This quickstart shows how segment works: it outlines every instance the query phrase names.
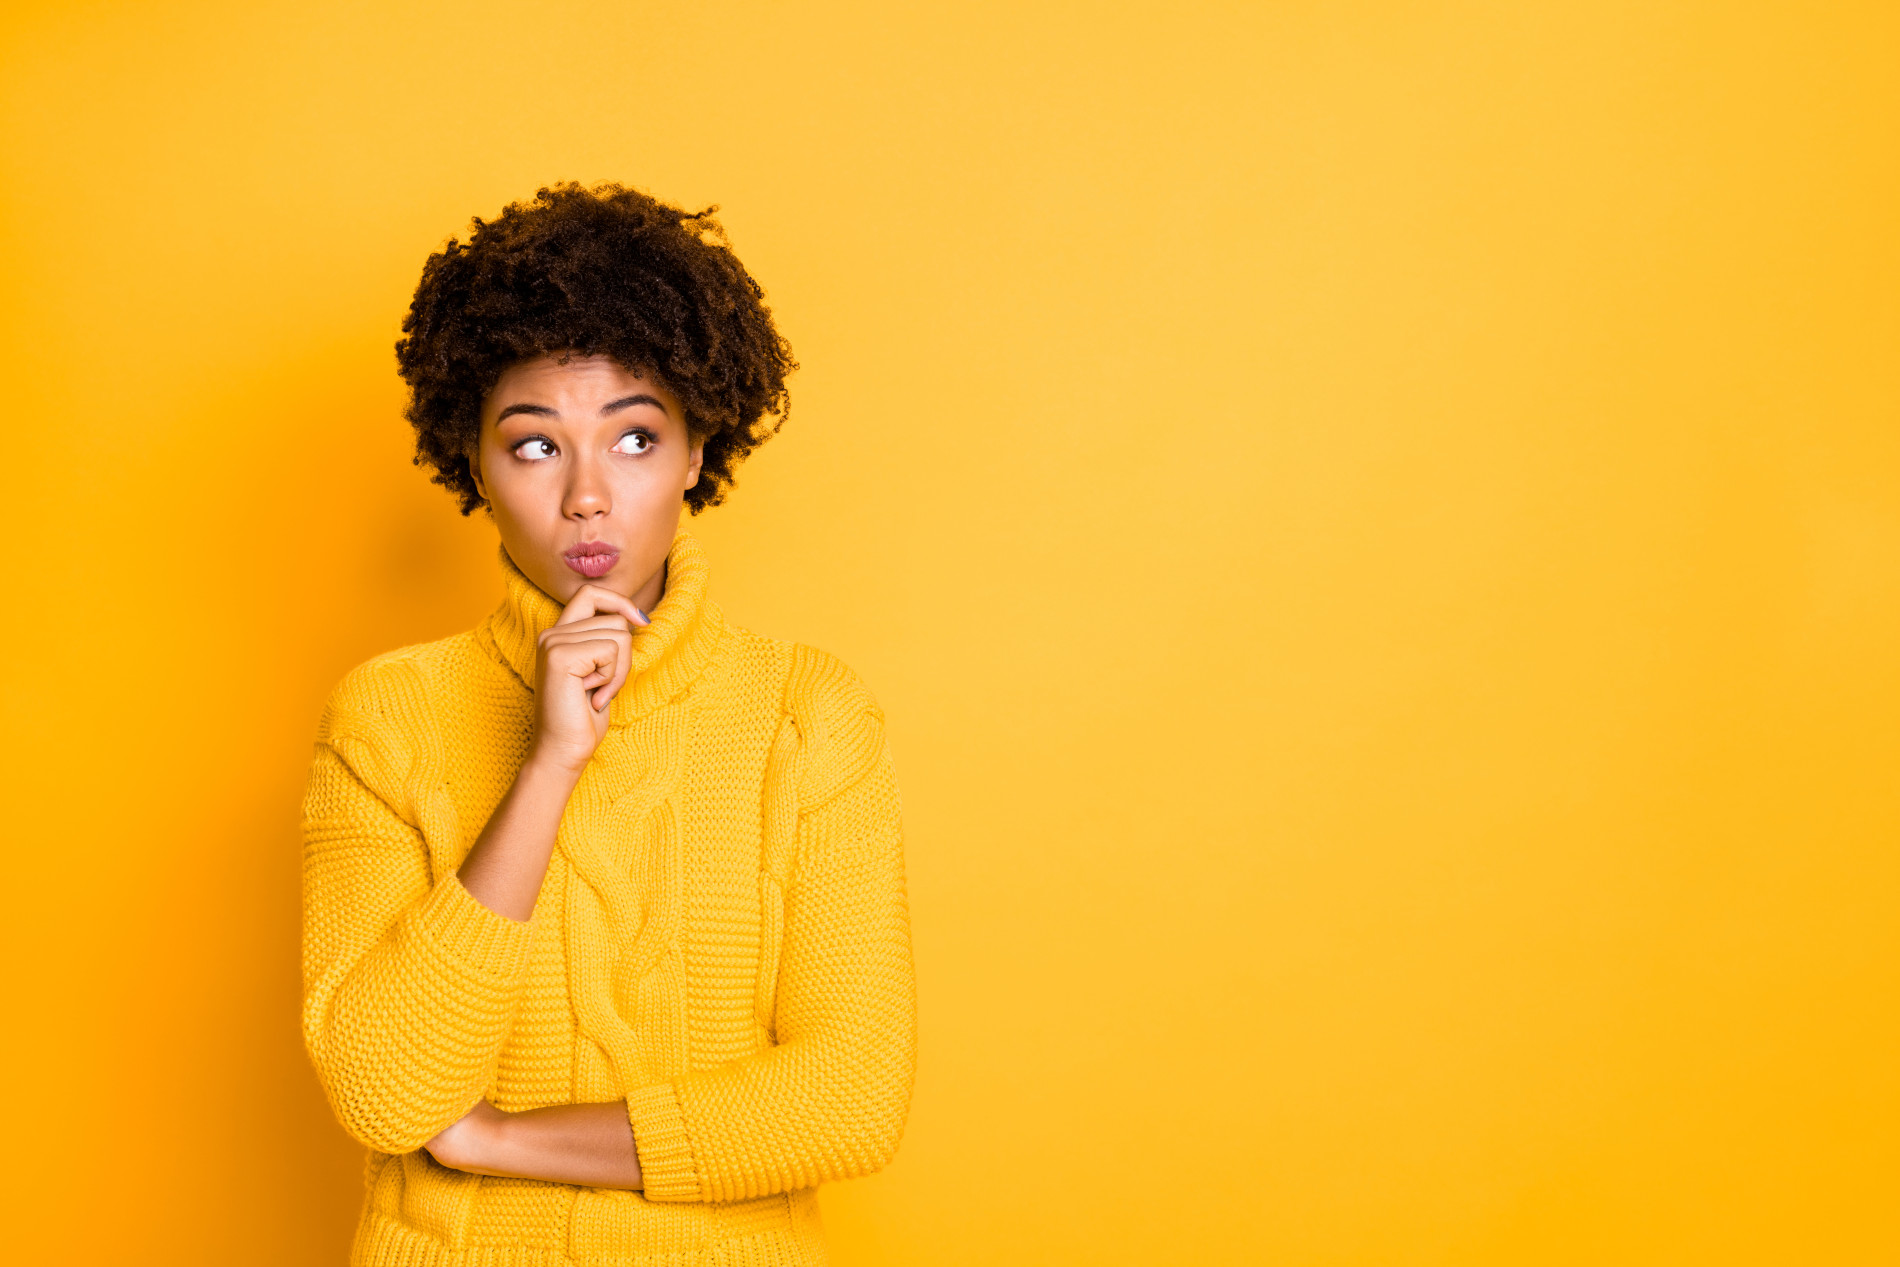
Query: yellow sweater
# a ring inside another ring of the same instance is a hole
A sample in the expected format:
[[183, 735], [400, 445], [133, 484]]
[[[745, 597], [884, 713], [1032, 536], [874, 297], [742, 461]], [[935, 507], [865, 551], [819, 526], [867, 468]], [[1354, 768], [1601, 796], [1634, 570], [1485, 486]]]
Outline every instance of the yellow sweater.
[[[610, 727], [570, 800], [532, 920], [511, 921], [474, 901], [454, 872], [514, 777], [531, 735], [535, 638], [561, 610], [503, 557], [508, 596], [475, 631], [389, 653], [355, 668], [334, 691], [323, 715], [304, 806], [304, 1036], [311, 1059], [344, 1129], [371, 1150], [353, 1264], [512, 1267], [824, 1263], [813, 1185], [878, 1169], [894, 1154], [907, 1115], [914, 1059], [914, 999], [897, 792], [881, 711], [858, 677], [833, 655], [731, 626], [707, 595], [707, 563], [697, 539], [681, 531], [670, 549], [665, 594], [633, 643], [633, 672], [611, 706]], [[482, 1097], [506, 1110], [625, 1099], [645, 1179], [644, 1193], [472, 1175], [438, 1166], [421, 1145]]]

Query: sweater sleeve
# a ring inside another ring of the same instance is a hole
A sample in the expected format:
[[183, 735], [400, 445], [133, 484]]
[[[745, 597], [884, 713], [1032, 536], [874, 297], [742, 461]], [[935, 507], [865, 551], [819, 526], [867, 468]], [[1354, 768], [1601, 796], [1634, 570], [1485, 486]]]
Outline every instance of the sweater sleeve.
[[859, 686], [842, 714], [834, 709], [826, 750], [801, 753], [803, 777], [794, 874], [785, 894], [785, 923], [774, 1019], [776, 1044], [739, 1061], [634, 1090], [627, 1101], [649, 1200], [730, 1202], [872, 1173], [893, 1157], [907, 1118], [915, 1060], [915, 1004], [898, 794], [881, 714]]
[[303, 803], [303, 1031], [305, 1044], [334, 1112], [350, 1135], [368, 1147], [390, 1153], [413, 1152], [483, 1096], [510, 1024], [525, 971], [529, 925], [492, 912], [470, 895], [453, 872], [432, 881], [427, 847], [419, 830], [390, 804], [399, 797], [393, 729], [333, 698], [320, 733]]

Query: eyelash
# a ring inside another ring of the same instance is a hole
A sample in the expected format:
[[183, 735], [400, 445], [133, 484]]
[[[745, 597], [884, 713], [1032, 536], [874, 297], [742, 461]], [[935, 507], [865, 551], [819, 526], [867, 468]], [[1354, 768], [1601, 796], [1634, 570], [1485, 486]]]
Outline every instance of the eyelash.
[[[627, 456], [641, 456], [652, 449], [657, 443], [658, 437], [645, 427], [635, 427], [621, 434], [615, 441], [616, 447], [630, 436], [639, 435], [646, 441], [646, 448], [639, 453], [623, 454]], [[533, 443], [542, 443], [559, 450], [548, 437], [536, 434], [524, 437], [509, 448], [510, 453], [520, 458], [520, 451], [526, 446]]]

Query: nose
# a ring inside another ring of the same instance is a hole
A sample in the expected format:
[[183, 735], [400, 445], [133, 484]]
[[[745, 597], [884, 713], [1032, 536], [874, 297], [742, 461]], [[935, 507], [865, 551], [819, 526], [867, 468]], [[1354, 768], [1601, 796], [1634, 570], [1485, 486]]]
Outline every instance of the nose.
[[584, 455], [570, 466], [570, 476], [564, 495], [562, 513], [566, 517], [582, 521], [608, 514], [612, 507], [610, 490], [605, 472], [598, 460], [591, 455]]

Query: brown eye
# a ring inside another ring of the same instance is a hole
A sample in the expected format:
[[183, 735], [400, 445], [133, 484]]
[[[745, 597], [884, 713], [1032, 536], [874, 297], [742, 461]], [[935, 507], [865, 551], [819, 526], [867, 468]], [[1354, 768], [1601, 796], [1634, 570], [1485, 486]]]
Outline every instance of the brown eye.
[[550, 440], [540, 437], [534, 437], [519, 443], [513, 451], [517, 456], [527, 460], [537, 461], [554, 456], [556, 451]]
[[634, 431], [623, 435], [613, 447], [612, 451], [621, 453], [634, 454], [644, 453], [652, 447], [653, 440], [646, 432]]

